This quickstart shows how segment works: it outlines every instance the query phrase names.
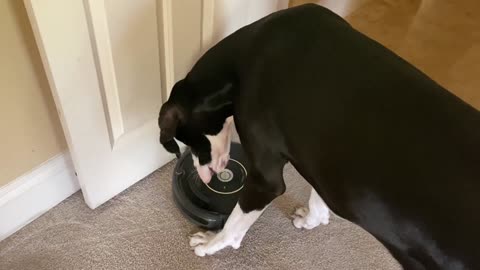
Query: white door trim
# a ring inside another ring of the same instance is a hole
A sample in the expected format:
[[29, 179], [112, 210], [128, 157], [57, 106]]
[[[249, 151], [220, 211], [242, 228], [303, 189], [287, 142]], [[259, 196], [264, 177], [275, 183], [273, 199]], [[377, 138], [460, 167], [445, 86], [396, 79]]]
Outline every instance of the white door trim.
[[157, 5], [157, 14], [159, 14], [158, 19], [158, 25], [163, 27], [159, 29], [160, 59], [164, 59], [160, 63], [162, 82], [162, 100], [167, 100], [173, 86], [175, 82], [174, 73], [175, 69], [174, 62], [174, 54], [173, 21], [173, 15], [172, 0], [161, 0], [161, 5]]

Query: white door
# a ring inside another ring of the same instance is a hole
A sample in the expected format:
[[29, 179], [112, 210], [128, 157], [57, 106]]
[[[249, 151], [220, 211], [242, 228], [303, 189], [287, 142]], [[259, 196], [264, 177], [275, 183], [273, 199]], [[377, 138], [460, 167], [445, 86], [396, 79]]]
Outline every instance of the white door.
[[282, 0], [134, 0], [24, 0], [61, 121], [84, 197], [89, 207], [95, 208], [174, 158], [160, 146], [157, 119], [160, 106], [166, 100], [175, 81], [183, 77], [200, 54], [214, 42], [242, 26], [273, 11], [287, 6], [288, 1]]

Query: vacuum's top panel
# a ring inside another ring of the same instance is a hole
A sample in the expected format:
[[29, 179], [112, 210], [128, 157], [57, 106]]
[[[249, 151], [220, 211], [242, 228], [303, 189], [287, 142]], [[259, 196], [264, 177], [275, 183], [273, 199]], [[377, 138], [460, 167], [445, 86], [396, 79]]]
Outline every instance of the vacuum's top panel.
[[247, 176], [247, 172], [244, 163], [244, 155], [240, 144], [232, 142], [230, 154], [231, 158], [225, 170], [213, 176], [209, 184], [203, 183], [199, 177], [194, 167], [190, 151], [186, 151], [179, 160], [175, 169], [175, 173], [174, 180], [178, 186], [180, 185], [186, 199], [190, 200], [193, 204], [203, 210], [215, 212], [220, 214], [229, 215], [233, 209], [238, 200], [239, 192], [243, 187]]

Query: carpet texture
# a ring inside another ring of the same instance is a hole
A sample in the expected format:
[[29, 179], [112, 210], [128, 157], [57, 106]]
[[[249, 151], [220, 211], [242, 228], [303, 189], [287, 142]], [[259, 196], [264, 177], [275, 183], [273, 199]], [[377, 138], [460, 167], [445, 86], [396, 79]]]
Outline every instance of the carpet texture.
[[310, 231], [296, 229], [292, 224], [290, 216], [295, 207], [304, 205], [308, 200], [310, 188], [304, 179], [289, 165], [285, 170], [287, 193], [276, 199], [255, 224], [247, 234], [240, 249], [236, 250], [228, 248], [212, 256], [201, 258], [195, 256], [188, 244], [188, 234], [198, 230], [186, 220], [175, 206], [171, 195], [171, 176], [174, 164], [170, 163], [95, 210], [90, 209], [85, 205], [80, 191], [15, 234], [0, 243], [0, 269], [141, 269], [326, 269], [337, 270], [370, 269], [397, 270], [401, 268], [380, 243], [362, 229], [340, 218], [333, 217], [329, 225], [318, 227]]

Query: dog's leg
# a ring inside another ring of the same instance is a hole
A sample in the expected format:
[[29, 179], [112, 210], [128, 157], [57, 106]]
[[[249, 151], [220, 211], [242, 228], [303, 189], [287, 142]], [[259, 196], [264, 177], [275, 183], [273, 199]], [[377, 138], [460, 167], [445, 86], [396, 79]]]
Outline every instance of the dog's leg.
[[198, 232], [190, 237], [190, 246], [194, 248], [195, 254], [199, 256], [211, 255], [224, 248], [230, 246], [236, 249], [238, 249], [244, 236], [253, 223], [255, 222], [265, 209], [251, 211], [247, 213], [242, 210], [239, 204], [237, 204], [228, 219], [222, 231], [217, 234], [209, 231], [205, 232]]
[[312, 188], [309, 200], [309, 204], [308, 207], [302, 207], [295, 210], [294, 216], [293, 223], [296, 228], [312, 229], [322, 224], [327, 225], [329, 222], [330, 212], [329, 214], [329, 209], [325, 203], [315, 190]]
[[251, 226], [263, 212], [273, 199], [282, 194], [285, 190], [285, 186], [282, 175], [282, 166], [275, 165], [274, 167], [270, 167], [259, 174], [259, 170], [254, 169], [249, 170], [244, 189], [243, 189], [238, 202], [228, 219], [222, 231], [218, 233], [210, 232], [200, 232], [195, 234], [190, 237], [190, 246], [194, 248], [195, 254], [199, 256], [211, 255], [224, 248], [230, 246], [235, 249], [239, 248], [244, 236]]

